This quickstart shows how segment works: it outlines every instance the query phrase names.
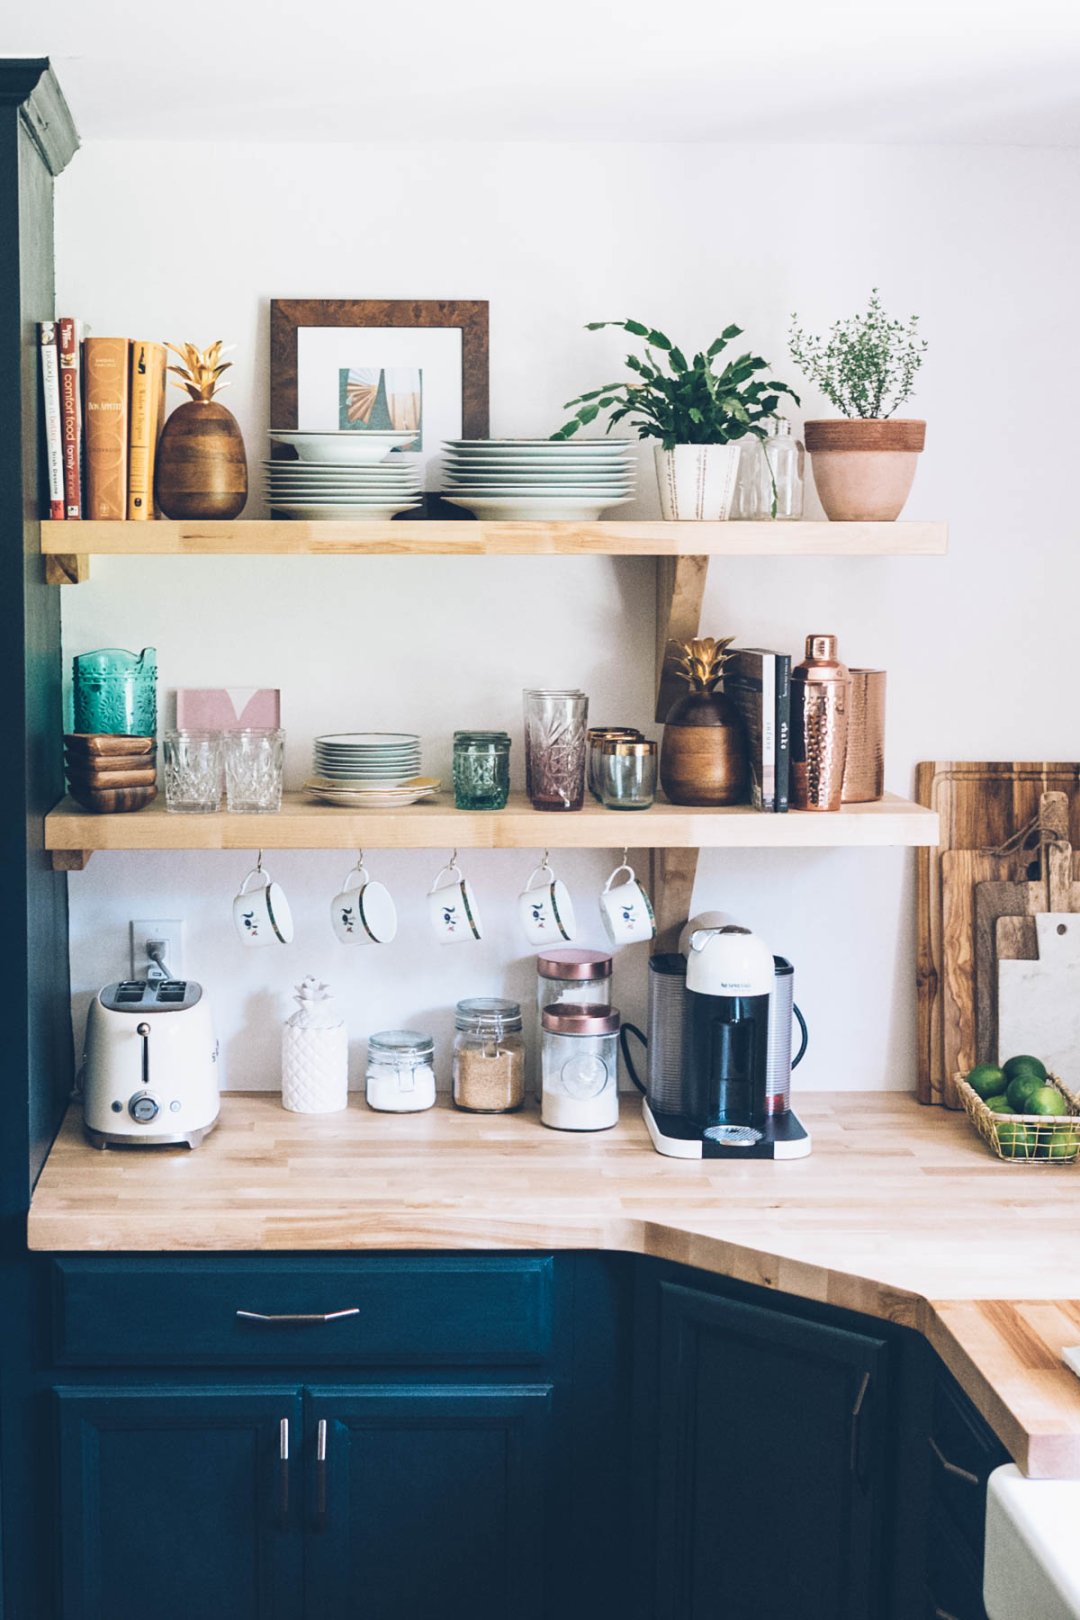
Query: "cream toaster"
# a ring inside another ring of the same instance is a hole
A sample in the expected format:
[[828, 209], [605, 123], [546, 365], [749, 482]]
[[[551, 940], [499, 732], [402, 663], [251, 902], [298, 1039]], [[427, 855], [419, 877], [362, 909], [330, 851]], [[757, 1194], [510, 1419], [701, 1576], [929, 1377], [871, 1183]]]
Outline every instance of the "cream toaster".
[[86, 1029], [83, 1074], [84, 1126], [94, 1146], [183, 1145], [194, 1147], [213, 1129], [219, 1114], [218, 1051], [208, 998], [196, 982], [163, 979], [119, 982], [102, 988], [90, 1005]]

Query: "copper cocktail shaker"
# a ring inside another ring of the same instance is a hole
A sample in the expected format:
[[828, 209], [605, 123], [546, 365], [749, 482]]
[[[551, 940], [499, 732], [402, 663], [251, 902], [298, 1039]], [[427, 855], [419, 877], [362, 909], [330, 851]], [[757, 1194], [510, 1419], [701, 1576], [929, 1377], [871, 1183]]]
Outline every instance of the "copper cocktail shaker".
[[848, 669], [837, 657], [837, 637], [827, 634], [810, 634], [806, 640], [806, 659], [791, 672], [791, 755], [793, 808], [805, 810], [838, 811], [841, 807], [851, 695], [851, 679]]

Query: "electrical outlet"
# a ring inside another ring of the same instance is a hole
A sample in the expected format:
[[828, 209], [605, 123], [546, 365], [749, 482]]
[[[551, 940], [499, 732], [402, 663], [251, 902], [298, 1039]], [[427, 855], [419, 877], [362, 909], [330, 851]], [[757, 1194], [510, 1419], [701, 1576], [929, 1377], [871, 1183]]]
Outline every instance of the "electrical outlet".
[[[183, 922], [179, 920], [131, 920], [130, 928], [131, 979], [184, 978], [183, 946]], [[150, 953], [152, 945], [165, 963], [165, 972]]]

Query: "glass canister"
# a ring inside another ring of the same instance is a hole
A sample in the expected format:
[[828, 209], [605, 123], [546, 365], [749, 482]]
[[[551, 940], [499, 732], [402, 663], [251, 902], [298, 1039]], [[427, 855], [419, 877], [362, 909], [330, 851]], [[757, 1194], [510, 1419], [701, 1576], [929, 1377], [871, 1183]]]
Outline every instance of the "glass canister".
[[554, 812], [582, 810], [584, 802], [588, 697], [578, 689], [526, 689], [524, 693], [524, 724], [526, 788], [534, 809]]
[[157, 728], [156, 685], [157, 680], [156, 649], [148, 646], [139, 654], [120, 649], [104, 649], [79, 655], [73, 659], [73, 730], [77, 733], [155, 737]]
[[633, 740], [609, 738], [601, 746], [600, 770], [601, 800], [606, 808], [623, 810], [646, 809], [653, 804], [655, 797], [657, 766], [657, 743], [651, 740]]
[[514, 1111], [523, 1105], [525, 1093], [525, 1051], [520, 1003], [500, 998], [469, 998], [456, 1004], [453, 1062], [453, 1099], [456, 1106], [469, 1111], [488, 1113]]
[[642, 733], [635, 728], [625, 727], [594, 727], [588, 729], [586, 736], [586, 781], [588, 789], [597, 799], [601, 799], [600, 764], [603, 744], [609, 739], [638, 740], [642, 738]]
[[504, 731], [459, 731], [454, 732], [453, 751], [453, 777], [456, 808], [464, 810], [499, 810], [506, 806], [509, 793], [509, 768], [511, 737]]
[[620, 1017], [618, 1009], [609, 1006], [566, 1002], [547, 1007], [542, 1015], [542, 1077], [541, 1120], [546, 1125], [563, 1130], [597, 1130], [610, 1128], [618, 1122], [617, 1058]]
[[572, 947], [545, 950], [537, 956], [537, 991], [538, 1011], [541, 1015], [545, 1008], [554, 1003], [567, 1002], [610, 1003], [613, 963], [613, 954], [603, 951]]
[[401, 1112], [420, 1111], [432, 1107], [435, 1101], [434, 1040], [431, 1036], [412, 1030], [390, 1030], [369, 1036], [365, 1092], [368, 1106], [378, 1111]]

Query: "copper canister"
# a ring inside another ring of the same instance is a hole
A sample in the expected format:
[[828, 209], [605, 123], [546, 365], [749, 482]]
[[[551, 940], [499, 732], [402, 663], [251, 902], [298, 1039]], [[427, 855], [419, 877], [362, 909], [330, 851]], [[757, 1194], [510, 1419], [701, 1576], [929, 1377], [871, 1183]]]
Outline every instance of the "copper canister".
[[852, 684], [847, 747], [842, 792], [842, 803], [860, 803], [880, 800], [884, 792], [884, 756], [886, 671], [874, 669], [852, 668], [850, 672]]
[[792, 803], [795, 809], [836, 812], [841, 808], [851, 694], [851, 676], [846, 666], [837, 657], [837, 638], [830, 634], [811, 634], [806, 639], [806, 659], [791, 672], [791, 741]]

